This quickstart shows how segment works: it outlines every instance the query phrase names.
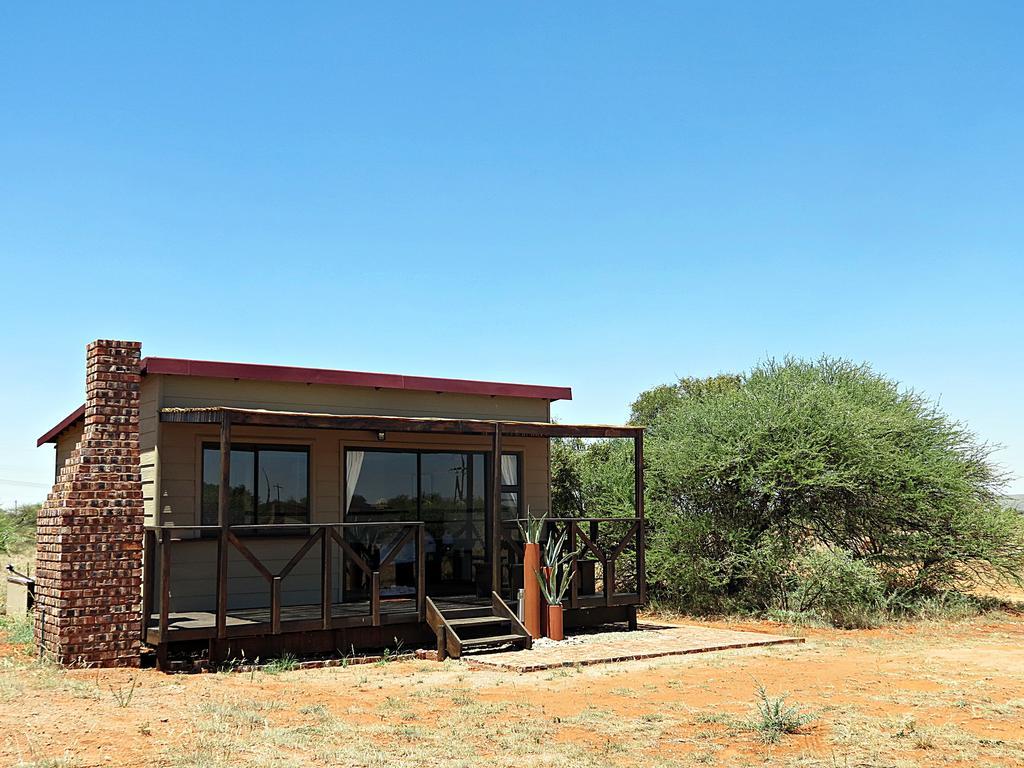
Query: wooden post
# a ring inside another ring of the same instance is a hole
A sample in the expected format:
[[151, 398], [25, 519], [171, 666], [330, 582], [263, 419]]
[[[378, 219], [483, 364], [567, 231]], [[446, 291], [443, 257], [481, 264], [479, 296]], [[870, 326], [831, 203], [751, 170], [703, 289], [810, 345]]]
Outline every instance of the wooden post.
[[636, 516], [638, 520], [636, 539], [637, 544], [636, 559], [638, 598], [641, 604], [645, 602], [646, 596], [646, 576], [645, 557], [646, 539], [644, 505], [644, 458], [643, 454], [644, 432], [642, 428], [637, 430], [634, 439], [634, 451], [635, 477], [634, 500]]
[[321, 599], [322, 627], [325, 631], [331, 628], [333, 598], [332, 557], [331, 538], [326, 527], [321, 527], [321, 538], [322, 594]]
[[417, 614], [420, 622], [424, 622], [425, 614], [426, 582], [425, 571], [425, 527], [422, 523], [418, 525], [416, 550], [417, 554]]
[[170, 589], [171, 559], [170, 532], [167, 528], [161, 530], [160, 545], [160, 587], [161, 591], [160, 602], [159, 622], [158, 626], [159, 632], [159, 642], [162, 644], [167, 642], [167, 636], [169, 617]]
[[281, 628], [281, 594], [282, 580], [281, 576], [274, 576], [271, 585], [271, 630], [274, 635], [280, 634]]
[[492, 470], [489, 480], [491, 507], [490, 511], [491, 527], [492, 591], [501, 595], [502, 591], [501, 576], [501, 543], [502, 539], [501, 516], [501, 478], [502, 442], [502, 426], [500, 422], [495, 422], [492, 449]]
[[380, 573], [377, 571], [373, 571], [371, 577], [371, 615], [372, 627], [380, 626]]
[[606, 606], [611, 606], [615, 592], [615, 557], [611, 554], [606, 560], [604, 566], [604, 594]]
[[226, 638], [227, 599], [228, 544], [227, 536], [229, 528], [231, 427], [231, 420], [228, 413], [222, 412], [220, 427], [220, 460], [221, 470], [219, 482], [218, 509], [218, 539], [216, 627], [217, 639]]
[[446, 632], [445, 627], [442, 625], [437, 628], [435, 633], [436, 637], [437, 653], [437, 661], [443, 661], [448, 657]]
[[144, 530], [143, 564], [144, 568], [143, 600], [141, 629], [141, 640], [145, 642], [155, 602], [156, 574], [156, 559], [155, 532], [151, 530]]
[[581, 582], [581, 578], [577, 553], [578, 544], [577, 529], [577, 525], [576, 521], [571, 520], [567, 523], [568, 535], [568, 544], [570, 551], [574, 553], [571, 566], [574, 572], [570, 587], [570, 608], [576, 609], [579, 605], [579, 589]]

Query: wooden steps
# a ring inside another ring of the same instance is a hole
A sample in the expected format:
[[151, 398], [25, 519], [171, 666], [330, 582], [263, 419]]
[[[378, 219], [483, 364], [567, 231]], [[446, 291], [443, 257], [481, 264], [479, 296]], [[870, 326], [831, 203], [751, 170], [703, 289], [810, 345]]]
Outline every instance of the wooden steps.
[[521, 635], [513, 634], [505, 634], [503, 635], [497, 635], [466, 639], [462, 639], [462, 650], [473, 649], [511, 644], [521, 648], [522, 646], [521, 642], [523, 638]]
[[532, 638], [510, 608], [496, 593], [492, 593], [491, 606], [448, 607], [441, 609], [427, 596], [426, 601], [426, 621], [437, 637], [438, 660], [449, 657], [458, 658], [466, 653], [492, 650], [509, 646], [520, 649], [532, 648]]
[[463, 618], [450, 618], [446, 617], [450, 626], [458, 630], [464, 628], [471, 629], [494, 625], [508, 625], [508, 620], [499, 616], [489, 615]]

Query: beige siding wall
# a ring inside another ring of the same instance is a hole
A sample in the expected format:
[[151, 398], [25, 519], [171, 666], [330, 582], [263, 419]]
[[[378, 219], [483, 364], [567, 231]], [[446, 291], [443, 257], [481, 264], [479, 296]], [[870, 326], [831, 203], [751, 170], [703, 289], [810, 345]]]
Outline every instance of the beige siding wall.
[[66, 430], [60, 435], [57, 438], [55, 446], [55, 480], [57, 475], [74, 449], [77, 443], [81, 440], [84, 430], [84, 423], [81, 422], [76, 425]]
[[497, 419], [529, 421], [547, 421], [549, 417], [549, 402], [540, 399], [470, 395], [327, 385], [251, 381], [178, 376], [154, 376], [147, 379], [162, 379], [161, 399], [164, 407], [227, 406], [354, 415], [381, 415]]
[[145, 519], [145, 525], [154, 524], [157, 518], [157, 490], [159, 482], [159, 434], [161, 426], [159, 420], [160, 396], [162, 385], [162, 377], [143, 377], [140, 390], [140, 463]]
[[[143, 476], [149, 507], [161, 524], [196, 525], [200, 523], [202, 444], [220, 440], [216, 425], [158, 424], [158, 407], [218, 405], [332, 413], [406, 415], [548, 421], [548, 402], [540, 400], [364, 390], [357, 388], [248, 382], [164, 376], [148, 378], [143, 393]], [[310, 446], [311, 521], [316, 522], [342, 522], [342, 458], [345, 447], [490, 451], [491, 443], [486, 436], [391, 433], [380, 443], [373, 432], [235, 427], [231, 437], [238, 442], [299, 444]], [[185, 540], [174, 544], [172, 559], [172, 610], [213, 610], [216, 544], [208, 540]], [[545, 438], [505, 438], [504, 451], [522, 453], [523, 500], [535, 514], [549, 511], [549, 444]], [[234, 550], [229, 565], [229, 602], [238, 607], [267, 605], [269, 591], [264, 579]], [[319, 599], [319, 549], [315, 547], [283, 583], [283, 604], [316, 603]], [[248, 539], [253, 551], [273, 573], [280, 570], [302, 543], [295, 539]]]

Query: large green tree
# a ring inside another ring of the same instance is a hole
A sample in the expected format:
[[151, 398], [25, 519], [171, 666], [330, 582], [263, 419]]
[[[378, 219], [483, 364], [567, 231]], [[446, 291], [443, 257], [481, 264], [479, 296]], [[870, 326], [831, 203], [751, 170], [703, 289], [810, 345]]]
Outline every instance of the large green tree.
[[[968, 588], [980, 581], [1019, 581], [1024, 571], [1024, 530], [1020, 516], [1003, 508], [997, 497], [1004, 479], [991, 460], [991, 449], [921, 394], [904, 389], [868, 367], [828, 358], [815, 361], [767, 361], [746, 375], [682, 381], [644, 392], [633, 405], [633, 422], [647, 424], [647, 507], [650, 524], [648, 565], [655, 593], [695, 610], [808, 606]], [[630, 451], [576, 442], [561, 445], [555, 455], [556, 498], [574, 498], [577, 514], [621, 497], [629, 480]]]

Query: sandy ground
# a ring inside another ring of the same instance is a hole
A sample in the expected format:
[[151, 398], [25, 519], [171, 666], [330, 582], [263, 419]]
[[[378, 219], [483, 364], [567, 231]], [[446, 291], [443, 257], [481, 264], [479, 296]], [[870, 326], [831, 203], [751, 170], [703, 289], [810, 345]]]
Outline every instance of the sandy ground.
[[[153, 671], [64, 671], [36, 663], [23, 646], [0, 645], [0, 766], [423, 766], [638, 766], [714, 765], [729, 766], [1007, 766], [1024, 764], [1024, 617], [1000, 613], [962, 622], [921, 623], [867, 631], [810, 630], [767, 623], [710, 623], [717, 627], [806, 636], [806, 643], [526, 674], [473, 669], [460, 662], [407, 661], [314, 670], [170, 676]], [[812, 722], [768, 745], [754, 727], [756, 686], [815, 717]]]

